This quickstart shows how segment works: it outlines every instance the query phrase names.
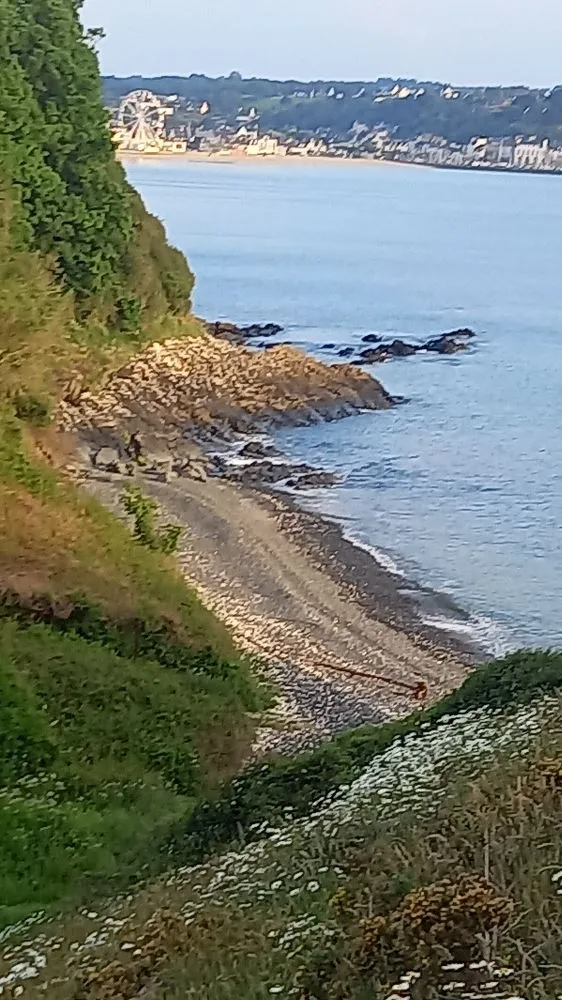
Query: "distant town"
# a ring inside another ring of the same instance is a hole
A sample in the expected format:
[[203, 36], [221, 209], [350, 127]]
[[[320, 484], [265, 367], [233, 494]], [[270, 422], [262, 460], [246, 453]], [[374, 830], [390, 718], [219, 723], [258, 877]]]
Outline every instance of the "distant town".
[[[388, 161], [445, 168], [506, 170], [552, 173], [562, 172], [562, 87], [545, 92], [523, 88], [484, 88], [461, 91], [450, 86], [399, 81], [382, 81], [375, 85], [320, 85], [264, 96], [262, 83], [278, 89], [290, 87], [270, 81], [245, 81], [237, 74], [219, 81], [209, 79], [207, 95], [204, 77], [175, 79], [189, 94], [163, 93], [166, 81], [156, 81], [161, 92], [141, 88], [120, 94], [117, 84], [126, 89], [127, 81], [106, 81], [114, 142], [121, 152], [140, 155], [197, 153], [213, 157], [271, 158], [276, 157], [327, 158]], [[489, 126], [489, 130], [471, 134], [471, 125]], [[541, 126], [541, 131], [517, 131], [528, 124]], [[251, 90], [249, 103], [238, 103]]]

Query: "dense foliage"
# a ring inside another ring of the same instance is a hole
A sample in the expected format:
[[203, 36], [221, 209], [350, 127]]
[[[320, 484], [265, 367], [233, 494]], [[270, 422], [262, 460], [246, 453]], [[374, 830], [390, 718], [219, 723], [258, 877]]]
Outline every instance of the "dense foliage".
[[126, 181], [123, 170], [116, 161], [102, 101], [97, 61], [92, 39], [80, 25], [79, 4], [73, 0], [0, 0], [0, 184], [9, 189], [14, 202], [13, 233], [17, 246], [38, 250], [53, 260], [58, 274], [75, 294], [80, 313], [95, 311], [124, 329], [137, 327], [145, 315], [152, 316], [168, 311], [187, 311], [193, 279], [184, 259], [168, 245], [158, 220], [151, 220]]

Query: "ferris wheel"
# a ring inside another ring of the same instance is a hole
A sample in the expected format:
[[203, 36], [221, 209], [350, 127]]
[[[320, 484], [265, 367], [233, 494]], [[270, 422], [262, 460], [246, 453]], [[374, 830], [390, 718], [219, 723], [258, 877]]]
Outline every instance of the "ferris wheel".
[[167, 106], [159, 97], [148, 91], [134, 91], [123, 98], [119, 106], [118, 119], [118, 126], [123, 136], [124, 145], [138, 147], [157, 144], [164, 138], [166, 117], [173, 113], [173, 109]]

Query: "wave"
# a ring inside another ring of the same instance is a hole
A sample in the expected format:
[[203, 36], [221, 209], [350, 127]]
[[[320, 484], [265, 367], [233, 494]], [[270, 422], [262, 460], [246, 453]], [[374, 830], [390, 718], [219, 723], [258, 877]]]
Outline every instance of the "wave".
[[[517, 648], [517, 644], [506, 628], [499, 622], [486, 616], [467, 613], [466, 619], [449, 614], [443, 615], [421, 613], [421, 619], [425, 625], [442, 631], [446, 631], [467, 637], [492, 656], [501, 657]], [[342, 528], [342, 535], [349, 543], [371, 555], [382, 568], [405, 581], [409, 580], [408, 574], [401, 569], [389, 553], [361, 540], [350, 529]], [[436, 597], [439, 597], [439, 591], [435, 591]]]
[[423, 615], [422, 619], [424, 624], [437, 629], [463, 635], [473, 640], [490, 654], [495, 657], [501, 657], [518, 647], [503, 625], [490, 618], [483, 616], [470, 616], [467, 621], [438, 615]]
[[342, 537], [356, 547], [366, 552], [373, 557], [378, 564], [384, 569], [393, 575], [406, 579], [406, 573], [401, 570], [389, 553], [359, 539], [349, 530], [344, 527], [342, 529]]

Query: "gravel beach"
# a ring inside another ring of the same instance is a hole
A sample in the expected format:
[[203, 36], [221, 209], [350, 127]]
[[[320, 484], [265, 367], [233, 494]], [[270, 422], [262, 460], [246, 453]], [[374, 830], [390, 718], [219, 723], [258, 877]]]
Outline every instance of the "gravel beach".
[[[413, 691], [400, 685], [426, 684], [430, 703], [457, 686], [469, 670], [471, 650], [445, 641], [444, 635], [423, 626], [414, 601], [401, 593], [400, 580], [381, 567], [372, 556], [345, 540], [336, 525], [300, 510], [278, 495], [262, 493], [219, 480], [159, 482], [142, 476], [142, 489], [157, 499], [163, 518], [185, 526], [178, 552], [179, 566], [207, 603], [227, 625], [243, 649], [261, 655], [268, 664], [267, 675], [277, 686], [281, 696], [277, 707], [258, 735], [257, 750], [294, 750], [315, 744], [344, 729], [406, 714], [418, 705]], [[95, 475], [87, 480], [87, 487], [106, 505], [119, 513], [119, 497], [129, 477]], [[342, 671], [358, 671], [357, 676]]]

